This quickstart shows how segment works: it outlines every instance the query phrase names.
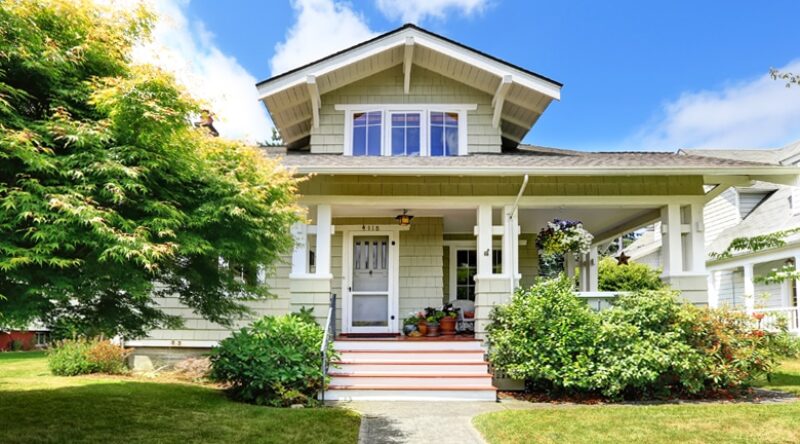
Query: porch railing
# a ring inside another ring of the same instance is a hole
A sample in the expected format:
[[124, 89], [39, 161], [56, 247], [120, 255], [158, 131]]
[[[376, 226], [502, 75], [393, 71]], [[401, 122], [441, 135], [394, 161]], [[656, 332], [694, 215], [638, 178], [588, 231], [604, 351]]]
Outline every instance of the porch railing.
[[589, 307], [597, 311], [601, 311], [610, 308], [614, 299], [620, 295], [626, 294], [628, 292], [604, 291], [596, 291], [592, 292], [576, 292], [577, 297], [586, 301]]
[[800, 334], [800, 307], [781, 307], [777, 308], [755, 309], [753, 313], [761, 313], [765, 315], [760, 322], [761, 328], [768, 330], [777, 330], [780, 324], [785, 321], [787, 323], [788, 331], [796, 334]]
[[326, 386], [326, 381], [328, 369], [328, 349], [330, 342], [335, 338], [336, 332], [335, 318], [336, 310], [336, 294], [331, 293], [330, 298], [329, 308], [327, 316], [322, 344], [320, 349], [322, 357], [321, 368], [321, 388], [319, 398], [324, 405], [324, 397]]

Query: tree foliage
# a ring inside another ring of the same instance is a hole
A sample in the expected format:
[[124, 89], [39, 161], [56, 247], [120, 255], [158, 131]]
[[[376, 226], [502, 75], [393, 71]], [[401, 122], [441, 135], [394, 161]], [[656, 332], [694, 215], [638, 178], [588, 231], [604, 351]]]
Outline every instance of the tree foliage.
[[608, 257], [601, 259], [598, 265], [598, 289], [601, 291], [626, 291], [655, 290], [663, 288], [665, 285], [660, 277], [661, 270], [653, 268], [645, 264], [633, 262], [626, 264], [618, 264], [614, 258]]
[[729, 258], [738, 253], [745, 252], [756, 252], [768, 249], [782, 247], [786, 245], [786, 237], [800, 232], [800, 228], [791, 228], [793, 229], [784, 230], [748, 237], [738, 237], [732, 240], [726, 249], [721, 252], [710, 252], [709, 256], [714, 259], [724, 259]]
[[0, 286], [0, 307], [5, 323], [23, 323], [37, 316], [76, 333], [138, 336], [155, 327], [179, 325], [179, 319], [164, 314], [154, 303], [153, 296], [177, 294], [181, 301], [212, 321], [227, 323], [246, 310], [240, 300], [265, 295], [266, 290], [251, 279], [242, 279], [262, 264], [270, 264], [291, 247], [290, 225], [298, 218], [294, 198], [295, 180], [273, 160], [266, 159], [257, 149], [214, 137], [192, 126], [187, 118], [201, 108], [169, 75], [151, 66], [131, 64], [131, 48], [149, 35], [153, 16], [142, 8], [126, 12], [97, 5], [88, 0], [21, 0], [0, 3]]

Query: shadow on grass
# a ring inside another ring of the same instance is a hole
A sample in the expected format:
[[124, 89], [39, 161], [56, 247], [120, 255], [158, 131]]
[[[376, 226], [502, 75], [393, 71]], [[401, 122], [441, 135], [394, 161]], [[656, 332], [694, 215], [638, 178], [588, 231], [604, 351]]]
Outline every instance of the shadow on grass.
[[70, 442], [181, 443], [247, 442], [262, 443], [356, 443], [360, 418], [356, 413], [331, 408], [309, 409], [281, 409], [261, 407], [231, 402], [218, 390], [188, 385], [139, 382], [118, 382], [110, 381], [81, 386], [36, 390], [0, 390], [0, 443]]

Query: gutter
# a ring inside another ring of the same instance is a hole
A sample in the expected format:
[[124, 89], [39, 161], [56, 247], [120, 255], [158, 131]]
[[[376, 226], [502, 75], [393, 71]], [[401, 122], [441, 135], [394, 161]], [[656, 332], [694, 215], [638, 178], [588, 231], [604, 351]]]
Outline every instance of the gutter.
[[361, 168], [345, 167], [331, 167], [327, 166], [311, 167], [285, 165], [288, 169], [293, 170], [297, 174], [336, 174], [359, 175], [454, 176], [521, 176], [525, 175], [548, 176], [606, 176], [610, 175], [629, 176], [665, 175], [676, 176], [712, 176], [716, 175], [723, 176], [735, 175], [740, 176], [750, 176], [768, 174], [787, 176], [795, 176], [800, 175], [800, 167], [743, 167], [714, 169], [710, 167], [655, 168], [632, 166], [624, 168], [604, 168], [600, 167], [572, 168], [499, 167], [473, 167], [463, 168], [456, 165], [446, 168], [428, 168], [416, 166], [402, 167], [388, 167], [374, 166]]

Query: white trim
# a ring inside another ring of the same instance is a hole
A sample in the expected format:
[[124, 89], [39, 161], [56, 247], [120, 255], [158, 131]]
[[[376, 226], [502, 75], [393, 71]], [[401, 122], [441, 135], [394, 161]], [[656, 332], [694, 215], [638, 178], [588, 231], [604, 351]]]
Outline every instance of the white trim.
[[333, 232], [332, 219], [332, 210], [330, 204], [317, 204], [316, 237], [316, 248], [315, 255], [316, 261], [315, 270], [315, 274], [319, 275], [326, 276], [331, 274], [331, 237]]
[[319, 123], [320, 119], [319, 116], [321, 101], [319, 90], [316, 81], [316, 77], [313, 75], [308, 75], [306, 81], [309, 96], [311, 100], [312, 116], [313, 124], [314, 128], [319, 128]]
[[[639, 208], [643, 209], [660, 207], [672, 203], [685, 205], [695, 202], [702, 202], [703, 196], [693, 195], [672, 195], [623, 196], [615, 195], [583, 196], [564, 195], [560, 196], [522, 196], [519, 201], [519, 209], [550, 208], [554, 205], [566, 208], [579, 208], [585, 206]], [[402, 207], [420, 209], [474, 209], [481, 204], [500, 205], [513, 203], [515, 196], [379, 196], [380, 204]], [[333, 205], [376, 205], [376, 196], [324, 195], [305, 195], [301, 197], [302, 204], [310, 205], [320, 203], [327, 203]]]
[[414, 43], [414, 38], [411, 36], [405, 38], [404, 59], [403, 63], [404, 81], [404, 94], [409, 94], [411, 77], [411, 73], [413, 61]]
[[512, 75], [505, 75], [502, 79], [492, 99], [492, 105], [494, 108], [493, 113], [492, 124], [493, 128], [498, 128], [500, 121], [505, 99], [506, 96], [512, 84]]
[[[362, 230], [360, 225], [357, 230], [346, 229], [351, 226], [340, 226], [343, 236], [341, 272], [342, 280], [341, 288], [342, 296], [342, 333], [396, 333], [400, 332], [399, 323], [399, 239], [399, 230]], [[359, 236], [388, 236], [389, 245], [388, 296], [388, 322], [387, 327], [352, 327], [352, 295], [351, 291], [352, 285], [353, 239]]]
[[295, 86], [303, 81], [307, 75], [321, 76], [356, 62], [381, 53], [397, 46], [405, 45], [407, 37], [413, 37], [415, 45], [422, 45], [445, 55], [462, 61], [501, 78], [505, 75], [513, 75], [516, 83], [559, 101], [561, 87], [554, 83], [483, 55], [473, 50], [468, 49], [420, 31], [409, 28], [383, 37], [360, 47], [352, 49], [273, 80], [268, 80], [257, 86], [259, 98], [263, 99], [278, 92]]
[[[449, 301], [453, 301], [457, 299], [457, 251], [476, 251], [477, 256], [477, 240], [451, 240], [449, 241], [444, 241], [443, 245], [449, 247], [448, 280], [449, 286], [448, 291]], [[492, 243], [493, 249], [497, 249], [502, 251], [502, 241], [493, 241]], [[526, 246], [527, 240], [523, 240], [519, 243]]]
[[418, 112], [420, 116], [420, 156], [430, 156], [430, 113], [435, 112], [458, 113], [458, 155], [460, 156], [468, 154], [468, 111], [473, 111], [477, 109], [477, 104], [338, 104], [333, 107], [338, 111], [344, 111], [344, 138], [343, 155], [348, 156], [353, 156], [353, 113], [360, 113], [381, 112], [381, 156], [392, 156], [391, 137], [391, 114], [396, 113], [405, 113]]

